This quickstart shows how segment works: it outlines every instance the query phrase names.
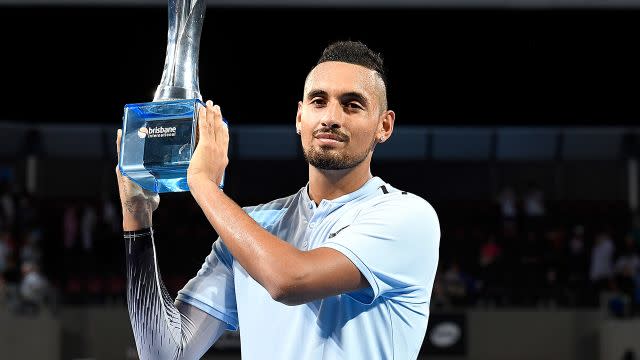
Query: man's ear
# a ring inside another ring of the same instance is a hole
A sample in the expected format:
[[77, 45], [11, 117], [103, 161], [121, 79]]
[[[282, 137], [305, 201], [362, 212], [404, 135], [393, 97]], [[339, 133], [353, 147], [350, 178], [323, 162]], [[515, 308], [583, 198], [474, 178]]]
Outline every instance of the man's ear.
[[378, 142], [380, 143], [384, 142], [389, 139], [393, 132], [395, 120], [395, 112], [391, 110], [387, 110], [381, 115], [381, 119], [379, 128], [378, 133]]
[[302, 101], [299, 101], [298, 104], [297, 112], [296, 117], [296, 132], [299, 134], [301, 134], [302, 126], [301, 122], [302, 110]]

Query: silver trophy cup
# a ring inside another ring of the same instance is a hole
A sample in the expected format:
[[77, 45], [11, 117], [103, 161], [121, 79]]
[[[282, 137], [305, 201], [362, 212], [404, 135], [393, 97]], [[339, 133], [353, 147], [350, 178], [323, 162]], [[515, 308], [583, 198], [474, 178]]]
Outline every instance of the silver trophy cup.
[[199, 89], [198, 64], [199, 47], [206, 7], [205, 0], [169, 0], [169, 18], [168, 39], [166, 57], [162, 78], [154, 97], [154, 101], [162, 101], [180, 99], [191, 99], [195, 98], [202, 99]]

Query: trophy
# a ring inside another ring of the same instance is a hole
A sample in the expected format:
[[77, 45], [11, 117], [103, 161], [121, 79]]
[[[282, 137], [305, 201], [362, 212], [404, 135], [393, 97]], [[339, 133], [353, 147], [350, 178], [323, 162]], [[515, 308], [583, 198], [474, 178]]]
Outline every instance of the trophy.
[[187, 178], [187, 169], [196, 144], [198, 110], [205, 105], [199, 92], [198, 65], [199, 46], [206, 5], [204, 0], [169, 0], [169, 19], [167, 53], [162, 78], [152, 102], [125, 105], [124, 111], [119, 163], [120, 171], [144, 189], [158, 193], [188, 191]]

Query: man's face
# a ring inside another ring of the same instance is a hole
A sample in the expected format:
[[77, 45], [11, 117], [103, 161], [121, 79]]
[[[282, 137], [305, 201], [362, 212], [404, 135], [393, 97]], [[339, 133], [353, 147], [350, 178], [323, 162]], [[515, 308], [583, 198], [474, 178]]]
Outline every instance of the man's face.
[[322, 170], [339, 170], [352, 168], [365, 161], [370, 161], [373, 148], [383, 135], [384, 131], [383, 121], [388, 112], [381, 107], [384, 100], [384, 84], [375, 71], [358, 65], [340, 62], [325, 62], [316, 66], [309, 75], [305, 84], [304, 97], [298, 106], [297, 127], [300, 132], [304, 154], [310, 165]]

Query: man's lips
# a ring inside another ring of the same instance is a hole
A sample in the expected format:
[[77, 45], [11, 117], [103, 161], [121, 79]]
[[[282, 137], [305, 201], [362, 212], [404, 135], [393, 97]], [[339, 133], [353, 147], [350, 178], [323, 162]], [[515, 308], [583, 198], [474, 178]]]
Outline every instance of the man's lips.
[[341, 141], [338, 136], [337, 136], [333, 134], [318, 134], [316, 137], [316, 138], [324, 140], [328, 140]]
[[345, 142], [346, 140], [346, 136], [342, 136], [337, 134], [325, 132], [321, 132], [314, 135], [315, 138], [328, 142], [334, 141], [337, 142]]

